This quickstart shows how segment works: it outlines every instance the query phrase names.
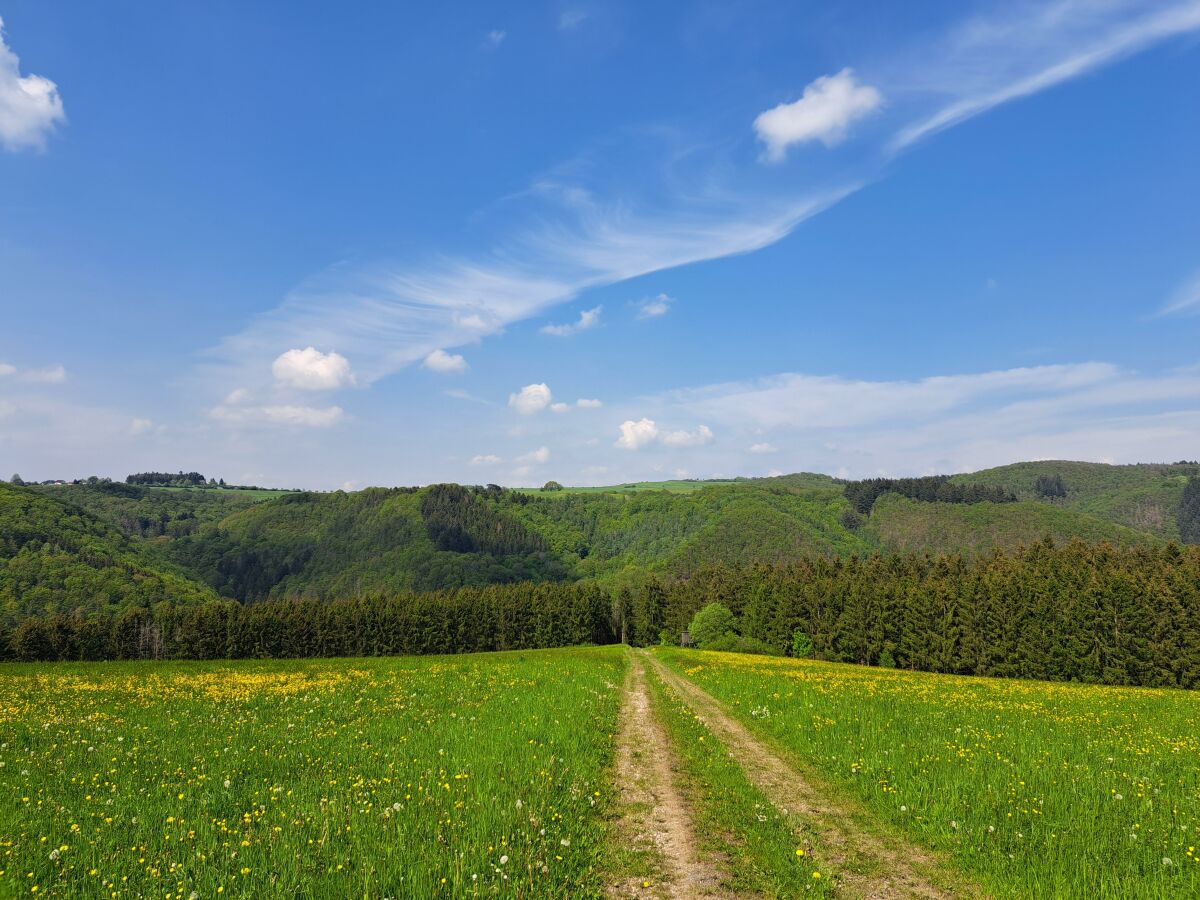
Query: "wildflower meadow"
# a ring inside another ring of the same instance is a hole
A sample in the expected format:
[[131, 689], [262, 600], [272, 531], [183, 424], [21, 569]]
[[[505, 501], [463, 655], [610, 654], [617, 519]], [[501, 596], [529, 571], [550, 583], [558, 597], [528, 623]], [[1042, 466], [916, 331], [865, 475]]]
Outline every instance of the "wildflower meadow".
[[741, 654], [658, 649], [659, 657], [719, 700], [750, 729], [787, 754], [802, 771], [858, 798], [885, 824], [921, 845], [945, 852], [955, 866], [1001, 897], [1200, 897], [1200, 694], [1186, 691], [1121, 688], [952, 676]]
[[625, 661], [618, 647], [444, 657], [276, 662], [17, 665], [0, 670], [0, 896], [200, 898], [290, 896], [320, 897], [561, 896], [571, 891], [597, 892], [608, 788], [606, 780]]

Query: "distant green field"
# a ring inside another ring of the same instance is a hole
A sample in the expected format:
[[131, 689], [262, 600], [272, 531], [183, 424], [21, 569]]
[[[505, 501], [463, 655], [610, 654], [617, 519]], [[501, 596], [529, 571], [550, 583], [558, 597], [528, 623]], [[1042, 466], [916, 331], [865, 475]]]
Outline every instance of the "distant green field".
[[539, 488], [516, 488], [518, 492], [550, 496], [566, 494], [627, 494], [651, 491], [665, 491], [673, 493], [689, 493], [709, 487], [718, 486], [727, 486], [746, 482], [744, 478], [740, 481], [730, 480], [690, 481], [686, 480], [652, 481], [635, 482], [616, 485], [571, 487], [564, 486], [562, 490], [544, 491]]
[[603, 876], [600, 864], [610, 790], [606, 782], [626, 656], [616, 647], [442, 657], [273, 662], [0, 665], [0, 895], [45, 897], [423, 897], [599, 895]]
[[631, 482], [613, 485], [570, 487], [565, 485], [562, 490], [544, 491], [540, 488], [520, 488], [514, 489], [522, 493], [550, 496], [566, 494], [628, 494], [644, 492], [663, 491], [674, 493], [690, 493], [712, 487], [745, 486], [766, 486], [805, 489], [831, 489], [837, 483], [828, 475], [802, 472], [765, 478], [746, 478], [698, 480], [694, 479]]
[[280, 489], [269, 489], [259, 488], [245, 489], [214, 487], [166, 486], [152, 486], [147, 489], [153, 491], [162, 491], [207, 494], [239, 495], [261, 500], [271, 499], [276, 497], [295, 492], [290, 490]]

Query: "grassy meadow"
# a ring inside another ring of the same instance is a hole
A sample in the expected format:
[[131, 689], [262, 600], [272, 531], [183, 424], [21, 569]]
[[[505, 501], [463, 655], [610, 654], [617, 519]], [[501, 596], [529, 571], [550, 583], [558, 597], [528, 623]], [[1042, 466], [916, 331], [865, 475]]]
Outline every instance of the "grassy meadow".
[[535, 897], [598, 892], [605, 810], [610, 803], [607, 775], [626, 660], [621, 649], [610, 647], [445, 657], [269, 662], [12, 665], [0, 668], [0, 895], [70, 897], [444, 897], [502, 894]]
[[916, 842], [947, 853], [953, 862], [999, 897], [1077, 897], [1108, 898], [1200, 896], [1200, 693], [1116, 688], [948, 676], [758, 656], [659, 649], [660, 658], [720, 700], [752, 730], [789, 754], [804, 772], [858, 797], [880, 818]]

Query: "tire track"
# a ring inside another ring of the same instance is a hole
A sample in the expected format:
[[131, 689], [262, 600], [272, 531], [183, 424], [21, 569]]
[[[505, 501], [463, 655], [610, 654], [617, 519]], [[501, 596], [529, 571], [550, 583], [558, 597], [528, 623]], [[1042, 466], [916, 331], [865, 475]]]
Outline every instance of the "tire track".
[[616, 766], [622, 818], [620, 825], [621, 838], [636, 850], [651, 850], [661, 864], [662, 881], [647, 888], [641, 879], [630, 879], [611, 885], [608, 891], [609, 897], [652, 896], [681, 900], [685, 898], [730, 896], [721, 891], [722, 872], [710, 861], [700, 855], [691, 816], [676, 782], [670, 739], [654, 715], [646, 680], [645, 655], [630, 653], [630, 665], [620, 716]]
[[987, 895], [979, 888], [946, 869], [939, 856], [892, 835], [883, 834], [860, 823], [870, 821], [870, 813], [829, 797], [829, 792], [816, 787], [729, 714], [718, 701], [694, 683], [682, 677], [645, 651], [634, 651], [634, 659], [645, 659], [663, 681], [672, 686], [742, 767], [752, 782], [783, 812], [796, 814], [808, 821], [821, 839], [821, 856], [839, 871], [839, 894], [871, 900], [982, 898]]

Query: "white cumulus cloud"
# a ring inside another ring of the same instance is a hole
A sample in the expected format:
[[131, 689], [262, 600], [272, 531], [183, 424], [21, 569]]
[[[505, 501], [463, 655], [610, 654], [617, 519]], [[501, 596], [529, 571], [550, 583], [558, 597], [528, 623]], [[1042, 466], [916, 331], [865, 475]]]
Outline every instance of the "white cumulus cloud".
[[545, 334], [562, 337], [569, 336], [594, 327], [599, 324], [602, 306], [598, 306], [588, 310], [581, 311], [577, 322], [559, 325], [547, 325], [542, 327], [541, 332]]
[[603, 405], [602, 401], [598, 399], [581, 398], [576, 401], [577, 406], [582, 409], [594, 409], [602, 407]]
[[304, 349], [291, 349], [278, 356], [272, 364], [272, 373], [280, 384], [303, 390], [331, 390], [354, 384], [355, 378], [348, 360], [337, 352], [324, 353], [310, 346]]
[[766, 442], [752, 444], [749, 448], [749, 452], [756, 454], [769, 454], [777, 452], [777, 448], [770, 443]]
[[38, 75], [21, 76], [18, 57], [5, 42], [2, 19], [0, 19], [0, 144], [12, 151], [29, 148], [38, 149], [43, 148], [47, 136], [57, 124], [66, 121], [63, 105], [55, 82]]
[[659, 435], [658, 427], [654, 421], [648, 418], [643, 418], [639, 420], [626, 420], [619, 426], [620, 434], [615, 446], [624, 449], [635, 450], [652, 443], [658, 439]]
[[527, 464], [535, 464], [539, 465], [548, 462], [551, 456], [551, 452], [547, 446], [542, 446], [519, 457], [516, 462]]
[[806, 87], [801, 98], [791, 103], [781, 104], [760, 114], [753, 123], [758, 136], [766, 145], [766, 158], [772, 162], [780, 162], [792, 145], [818, 140], [829, 148], [844, 140], [852, 123], [879, 109], [883, 102], [883, 94], [874, 87], [858, 83], [852, 69], [846, 68], [835, 74], [817, 78]]
[[665, 315], [669, 310], [671, 305], [676, 301], [665, 293], [660, 293], [655, 297], [644, 300], [639, 304], [638, 315], [638, 319], [643, 319], [659, 317]]
[[510, 394], [508, 405], [522, 415], [534, 415], [550, 406], [552, 399], [551, 389], [544, 383], [537, 383], [524, 386], [519, 392]]
[[424, 358], [422, 365], [432, 371], [444, 374], [465, 372], [470, 366], [462, 355], [448, 353], [441, 349], [435, 349]]
[[492, 454], [480, 454], [472, 457], [469, 464], [473, 466], [494, 465], [498, 464], [503, 461], [499, 456]]
[[549, 409], [553, 412], [559, 414], [565, 413], [570, 411], [572, 407], [568, 404], [563, 402], [555, 402], [550, 405]]

